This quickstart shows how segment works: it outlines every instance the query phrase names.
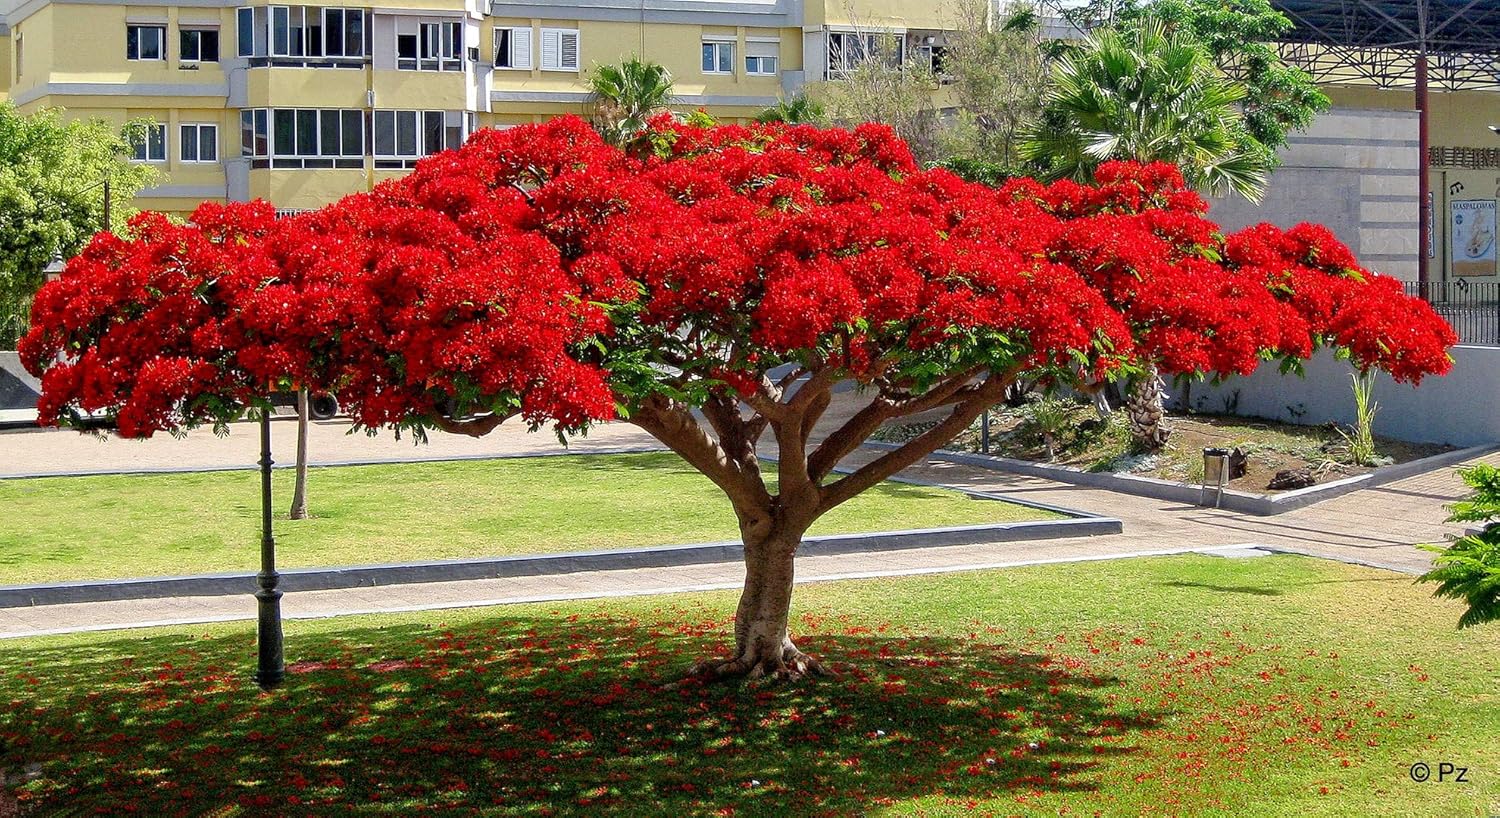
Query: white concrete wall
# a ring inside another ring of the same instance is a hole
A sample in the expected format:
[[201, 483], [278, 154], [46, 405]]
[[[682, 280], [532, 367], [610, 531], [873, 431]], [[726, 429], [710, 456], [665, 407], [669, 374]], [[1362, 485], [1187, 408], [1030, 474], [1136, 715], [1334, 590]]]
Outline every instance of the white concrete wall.
[[1407, 280], [1416, 279], [1418, 243], [1418, 138], [1416, 112], [1336, 108], [1317, 118], [1307, 131], [1289, 135], [1288, 146], [1278, 154], [1283, 165], [1271, 175], [1264, 200], [1258, 206], [1234, 197], [1210, 199], [1210, 216], [1228, 231], [1265, 221], [1287, 228], [1306, 220], [1327, 225], [1371, 269]]
[[[1465, 447], [1500, 441], [1500, 347], [1458, 346], [1452, 352], [1456, 364], [1447, 376], [1426, 378], [1418, 388], [1396, 383], [1386, 376], [1378, 376], [1373, 396], [1379, 407], [1374, 426], [1377, 434], [1401, 440], [1450, 444]], [[1353, 367], [1325, 350], [1306, 363], [1306, 377], [1280, 375], [1276, 363], [1266, 364], [1250, 377], [1233, 377], [1218, 387], [1207, 383], [1193, 383], [1189, 394], [1194, 409], [1210, 412], [1223, 412], [1228, 403], [1237, 400], [1236, 414], [1311, 425], [1329, 422], [1351, 423], [1355, 417], [1350, 378]], [[1168, 391], [1180, 403], [1184, 389], [1170, 386]]]

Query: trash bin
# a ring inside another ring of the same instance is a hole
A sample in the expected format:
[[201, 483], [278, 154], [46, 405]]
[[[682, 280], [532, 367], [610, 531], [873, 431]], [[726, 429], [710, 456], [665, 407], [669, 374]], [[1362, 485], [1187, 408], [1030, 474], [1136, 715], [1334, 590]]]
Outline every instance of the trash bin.
[[1224, 491], [1230, 478], [1230, 459], [1231, 453], [1228, 449], [1210, 447], [1203, 450], [1203, 473], [1200, 505], [1208, 505], [1208, 496], [1211, 489], [1214, 494], [1213, 507], [1218, 508]]

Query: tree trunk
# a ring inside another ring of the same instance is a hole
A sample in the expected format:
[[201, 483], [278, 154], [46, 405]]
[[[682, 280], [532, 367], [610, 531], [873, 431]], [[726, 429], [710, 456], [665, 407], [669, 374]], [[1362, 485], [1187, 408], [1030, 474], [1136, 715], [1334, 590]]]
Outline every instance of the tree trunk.
[[746, 579], [736, 614], [734, 651], [730, 658], [711, 661], [696, 666], [689, 675], [716, 678], [738, 676], [757, 678], [766, 676], [791, 680], [807, 675], [825, 675], [829, 672], [816, 659], [801, 652], [790, 638], [788, 626], [794, 579], [794, 556], [804, 531], [777, 525], [769, 535], [759, 539], [745, 538]]
[[294, 489], [289, 516], [293, 521], [307, 518], [306, 488], [309, 422], [309, 392], [305, 389], [300, 389], [297, 395], [297, 403], [298, 423]]
[[1171, 433], [1165, 419], [1163, 396], [1164, 384], [1154, 363], [1148, 363], [1131, 385], [1126, 404], [1132, 437], [1139, 446], [1148, 451], [1156, 451], [1164, 446]]

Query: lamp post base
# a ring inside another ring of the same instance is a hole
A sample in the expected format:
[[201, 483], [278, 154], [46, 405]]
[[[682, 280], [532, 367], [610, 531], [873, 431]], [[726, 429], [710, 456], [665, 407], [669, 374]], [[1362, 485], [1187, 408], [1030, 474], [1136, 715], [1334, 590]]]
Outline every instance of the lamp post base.
[[281, 684], [285, 680], [283, 637], [280, 607], [282, 592], [275, 587], [279, 579], [278, 573], [258, 575], [261, 589], [255, 594], [258, 606], [257, 642], [258, 646], [258, 666], [255, 676], [255, 683], [264, 690], [269, 690]]

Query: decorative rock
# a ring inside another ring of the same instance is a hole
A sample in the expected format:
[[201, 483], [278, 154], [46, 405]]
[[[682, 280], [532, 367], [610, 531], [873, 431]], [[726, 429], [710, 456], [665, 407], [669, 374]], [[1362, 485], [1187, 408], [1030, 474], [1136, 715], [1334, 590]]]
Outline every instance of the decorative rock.
[[1268, 484], [1268, 490], [1286, 490], [1304, 488], [1314, 485], [1316, 481], [1310, 470], [1306, 468], [1288, 469], [1277, 472]]

